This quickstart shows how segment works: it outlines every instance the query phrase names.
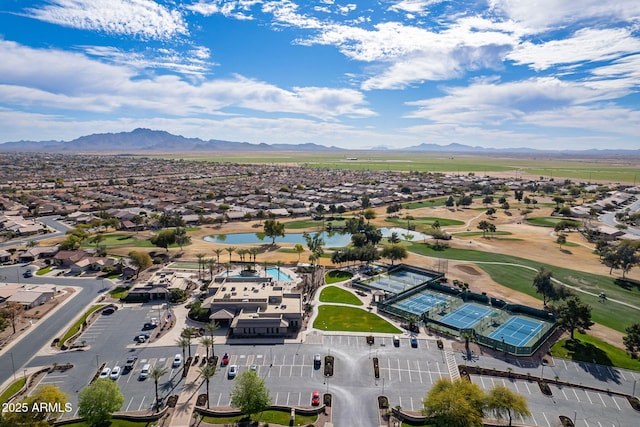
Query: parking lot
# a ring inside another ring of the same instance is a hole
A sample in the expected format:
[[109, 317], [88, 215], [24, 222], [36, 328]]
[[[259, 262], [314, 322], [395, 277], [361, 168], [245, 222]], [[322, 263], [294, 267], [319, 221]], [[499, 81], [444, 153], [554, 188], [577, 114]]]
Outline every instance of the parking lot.
[[[373, 345], [368, 345], [364, 336], [324, 335], [317, 344], [249, 345], [216, 344], [215, 351], [220, 358], [225, 351], [230, 355], [229, 364], [219, 368], [210, 382], [210, 406], [229, 406], [234, 381], [226, 376], [230, 365], [237, 365], [239, 374], [253, 367], [265, 381], [275, 405], [310, 405], [313, 391], [333, 393], [334, 398], [333, 415], [337, 425], [375, 425], [378, 421], [377, 396], [386, 394], [392, 407], [398, 405], [407, 410], [420, 411], [424, 397], [438, 378], [449, 378], [449, 370], [444, 352], [438, 349], [434, 339], [419, 339], [417, 348], [411, 348], [408, 336], [402, 336], [398, 347], [394, 346], [392, 336], [376, 337]], [[42, 366], [54, 363], [72, 363], [74, 368], [65, 372], [54, 371], [43, 378], [42, 383], [54, 384], [67, 394], [74, 411], [64, 416], [72, 416], [77, 410], [77, 393], [88, 384], [102, 365], [111, 368], [124, 365], [127, 358], [133, 355], [139, 357], [133, 370], [123, 374], [116, 380], [126, 398], [122, 410], [133, 411], [152, 409], [155, 397], [153, 379], [139, 380], [140, 369], [147, 362], [153, 367], [166, 367], [168, 372], [159, 380], [159, 395], [164, 399], [171, 394], [180, 394], [186, 385], [192, 393], [195, 386], [200, 394], [207, 391], [201, 376], [192, 384], [186, 384], [181, 375], [181, 367], [172, 367], [173, 356], [183, 353], [181, 349], [168, 341], [165, 346], [146, 343], [134, 343], [134, 337], [143, 332], [144, 324], [158, 317], [159, 306], [145, 304], [121, 308], [111, 315], [100, 316], [81, 336], [87, 347], [85, 351], [42, 354], [31, 361], [29, 366]], [[568, 387], [552, 387], [553, 397], [544, 396], [535, 382], [505, 380], [492, 377], [473, 376], [472, 380], [487, 390], [499, 382], [525, 396], [533, 415], [516, 421], [547, 427], [557, 426], [559, 414], [575, 418], [578, 427], [635, 425], [636, 414], [624, 398]], [[637, 373], [558, 360], [555, 366], [546, 367], [544, 377], [572, 378], [578, 383], [602, 385], [604, 389], [621, 389], [630, 394], [632, 383], [640, 378]], [[540, 375], [540, 367], [523, 359], [504, 361], [483, 356], [467, 361], [458, 353], [456, 363], [475, 363], [482, 366]], [[324, 358], [327, 354], [335, 357], [334, 377], [324, 378]], [[379, 360], [380, 378], [374, 378], [373, 357]], [[315, 368], [314, 354], [321, 354], [322, 364]], [[197, 352], [197, 340], [193, 340], [192, 355]]]

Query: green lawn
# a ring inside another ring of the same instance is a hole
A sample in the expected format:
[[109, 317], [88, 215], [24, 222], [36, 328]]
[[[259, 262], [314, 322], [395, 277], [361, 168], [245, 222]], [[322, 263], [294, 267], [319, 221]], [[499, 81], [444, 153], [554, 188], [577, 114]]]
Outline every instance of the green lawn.
[[0, 404], [6, 403], [8, 399], [18, 392], [24, 386], [26, 382], [26, 378], [23, 377], [14, 382], [5, 390], [3, 392], [0, 396]]
[[403, 208], [411, 210], [416, 209], [427, 207], [437, 207], [444, 206], [447, 199], [447, 197], [438, 198], [412, 202], [402, 205]]
[[640, 360], [631, 358], [625, 351], [586, 334], [575, 332], [576, 341], [573, 342], [568, 339], [561, 340], [552, 346], [551, 350], [553, 357], [559, 357], [576, 361], [582, 361], [591, 363], [595, 361], [599, 364], [608, 366], [612, 366], [625, 369], [640, 371]]
[[[156, 248], [161, 249], [151, 243], [149, 239], [140, 239], [134, 236], [118, 233], [104, 234], [105, 239], [98, 244], [108, 247], [121, 246], [130, 246], [138, 248]], [[96, 247], [95, 243], [90, 243], [88, 239], [86, 239], [81, 243], [81, 247], [88, 248]], [[171, 244], [169, 248], [178, 248], [178, 244]], [[189, 246], [190, 244], [184, 245]]]
[[[465, 222], [453, 219], [433, 217], [416, 217], [412, 220], [410, 220], [410, 225], [423, 226], [424, 228], [431, 227], [435, 221], [439, 222], [441, 227], [451, 226], [455, 226], [464, 225]], [[407, 220], [402, 218], [387, 218], [385, 221], [393, 224], [400, 227], [406, 228], [407, 224]]]
[[313, 325], [314, 328], [327, 331], [371, 332], [384, 333], [402, 333], [402, 331], [384, 319], [377, 315], [362, 309], [357, 308], [329, 305], [320, 305], [318, 308], [318, 315]]
[[[553, 272], [554, 278], [568, 284], [596, 294], [604, 291], [609, 298], [627, 302], [636, 306], [640, 307], [640, 287], [632, 284], [621, 283], [612, 277], [598, 275], [551, 265], [513, 256], [479, 251], [444, 247], [437, 248], [433, 246], [419, 243], [411, 243], [407, 249], [425, 256], [474, 262], [475, 261], [520, 264], [538, 269], [542, 267]], [[639, 310], [611, 302], [600, 303], [598, 297], [579, 293], [581, 300], [591, 305], [593, 321], [621, 332], [629, 325], [632, 319], [637, 318], [640, 314]], [[542, 300], [541, 296], [535, 292], [532, 283], [536, 272], [528, 269], [513, 265], [491, 264], [478, 264], [478, 267], [484, 270], [499, 284], [535, 297]], [[471, 282], [471, 292], [480, 290], [473, 287]]]
[[[459, 237], [469, 237], [482, 236], [484, 233], [481, 231], [470, 231], [468, 232], [464, 232], [450, 233], [453, 235]], [[506, 231], [497, 231], [495, 232], [485, 234], [488, 236], [497, 236], [512, 235], [513, 233]]]
[[351, 279], [353, 276], [353, 274], [349, 272], [340, 270], [331, 270], [325, 274], [325, 283], [330, 284], [336, 283]]
[[69, 329], [61, 339], [58, 343], [58, 347], [62, 347], [69, 338], [79, 331], [84, 321], [88, 318], [90, 314], [101, 308], [107, 304], [98, 304], [87, 310], [83, 316], [73, 325]]
[[52, 266], [48, 266], [43, 268], [42, 268], [37, 271], [36, 274], [37, 275], [39, 276], [44, 275], [48, 273], [52, 270], [53, 267]]
[[126, 297], [128, 293], [128, 288], [120, 286], [110, 291], [109, 292], [109, 293], [112, 298], [119, 299]]
[[320, 302], [333, 302], [349, 304], [353, 305], [362, 306], [363, 302], [356, 296], [349, 292], [345, 290], [335, 286], [327, 286], [322, 289], [320, 296]]
[[575, 221], [581, 227], [581, 222], [574, 219], [561, 217], [530, 217], [525, 220], [529, 223], [535, 225], [547, 227], [555, 227], [559, 222], [564, 221]]
[[[258, 414], [254, 414], [250, 420], [267, 423], [282, 425], [289, 425], [290, 416], [290, 412], [286, 411], [272, 410], [268, 410]], [[230, 417], [214, 416], [205, 416], [202, 420], [207, 423], [213, 424], [236, 425], [240, 420], [245, 419], [245, 416], [241, 415], [239, 416]], [[317, 419], [317, 415], [309, 416], [296, 414], [294, 422], [294, 425], [306, 425], [313, 424]]]
[[[400, 152], [394, 153], [387, 151], [371, 151], [364, 153], [360, 151], [342, 152], [336, 153], [328, 153], [286, 152], [265, 154], [258, 152], [228, 153], [182, 155], [162, 155], [153, 157], [170, 158], [182, 158], [186, 160], [245, 163], [294, 163], [311, 169], [309, 173], [313, 174], [317, 168], [326, 168], [356, 170], [379, 170], [436, 173], [441, 172], [467, 173], [472, 172], [485, 174], [495, 171], [519, 171], [537, 176], [586, 180], [598, 180], [618, 182], [634, 182], [638, 170], [632, 165], [623, 164], [617, 165], [605, 164], [587, 159], [577, 159], [571, 162], [564, 159], [538, 159], [530, 158], [506, 159], [502, 156], [455, 155], [455, 156], [434, 155], [430, 153]], [[345, 161], [345, 156], [359, 158], [355, 161]]]

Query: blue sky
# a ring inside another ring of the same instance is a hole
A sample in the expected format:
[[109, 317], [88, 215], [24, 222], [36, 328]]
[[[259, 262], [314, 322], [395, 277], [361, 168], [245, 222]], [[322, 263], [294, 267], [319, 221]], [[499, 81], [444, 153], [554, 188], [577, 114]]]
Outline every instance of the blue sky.
[[261, 143], [315, 143], [349, 148], [406, 147], [424, 143], [443, 144], [456, 143], [487, 147], [528, 147], [541, 149], [640, 148], [640, 2], [636, 0], [502, 0], [470, 1], [412, 0], [314, 1], [272, 0], [1, 0], [0, 9], [0, 141], [37, 140], [67, 140], [94, 133], [129, 131], [138, 127], [165, 130], [182, 136]]

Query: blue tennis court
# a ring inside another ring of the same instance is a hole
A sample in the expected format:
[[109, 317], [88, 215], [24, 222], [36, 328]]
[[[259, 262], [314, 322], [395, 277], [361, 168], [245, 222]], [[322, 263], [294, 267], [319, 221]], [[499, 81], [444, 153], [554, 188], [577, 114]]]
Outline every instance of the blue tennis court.
[[454, 311], [443, 317], [440, 321], [449, 325], [462, 329], [471, 327], [495, 311], [478, 305], [466, 303]]
[[368, 287], [381, 290], [391, 292], [389, 293], [397, 294], [413, 286], [409, 284], [383, 276], [379, 276], [363, 283]]
[[400, 301], [395, 302], [392, 306], [417, 315], [421, 315], [440, 304], [446, 303], [449, 299], [447, 297], [439, 295], [426, 291], [422, 291], [422, 292], [408, 297]]
[[512, 316], [509, 320], [489, 335], [489, 337], [497, 340], [501, 340], [509, 344], [516, 346], [524, 346], [544, 328], [542, 324], [525, 318]]

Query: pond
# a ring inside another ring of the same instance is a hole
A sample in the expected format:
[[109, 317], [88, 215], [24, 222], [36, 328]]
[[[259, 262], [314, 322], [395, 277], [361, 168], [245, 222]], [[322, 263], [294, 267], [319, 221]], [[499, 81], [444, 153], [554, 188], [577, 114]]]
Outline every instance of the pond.
[[[258, 233], [244, 233], [224, 234], [207, 236], [203, 239], [208, 242], [235, 245], [250, 244], [271, 243], [271, 238], [266, 237], [262, 231]], [[389, 237], [394, 231], [402, 240], [421, 241], [430, 238], [431, 236], [418, 232], [396, 227], [387, 228], [387, 226], [379, 229], [384, 237]], [[322, 232], [321, 234], [325, 243], [324, 247], [344, 247], [349, 245], [351, 241], [351, 236], [349, 233], [329, 232]], [[288, 233], [283, 237], [277, 237], [275, 241], [277, 243], [301, 244], [306, 245], [306, 241], [303, 237], [303, 233]]]

